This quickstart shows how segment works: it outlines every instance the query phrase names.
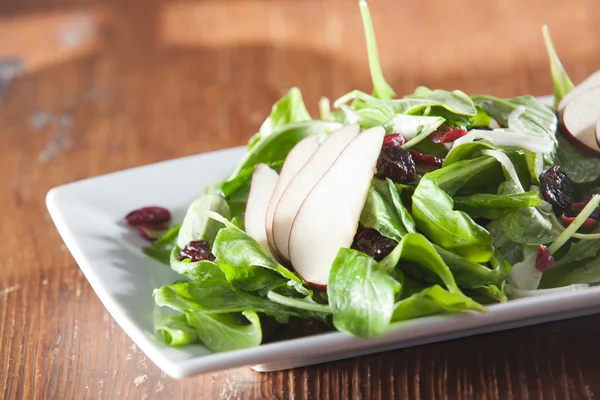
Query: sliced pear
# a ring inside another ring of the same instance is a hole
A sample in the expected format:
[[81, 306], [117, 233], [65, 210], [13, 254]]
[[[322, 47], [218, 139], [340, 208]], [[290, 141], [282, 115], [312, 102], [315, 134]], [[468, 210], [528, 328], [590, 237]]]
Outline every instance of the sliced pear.
[[577, 97], [590, 89], [600, 86], [600, 70], [595, 72], [575, 87], [562, 98], [557, 107], [558, 116], [562, 116], [567, 105]]
[[600, 86], [588, 90], [571, 101], [564, 110], [562, 121], [568, 138], [582, 150], [600, 157], [600, 146], [597, 139], [597, 125], [600, 118]]
[[278, 180], [278, 174], [265, 164], [258, 164], [253, 172], [248, 199], [245, 212], [245, 231], [251, 237], [264, 249], [270, 253], [267, 235], [264, 222], [266, 217], [267, 210], [271, 196]]
[[317, 135], [312, 135], [305, 138], [295, 145], [288, 154], [281, 169], [279, 178], [276, 184], [269, 202], [264, 223], [269, 244], [273, 253], [278, 253], [273, 236], [273, 220], [277, 205], [284, 191], [292, 180], [307, 162], [319, 146]]
[[331, 133], [323, 142], [304, 166], [292, 180], [284, 191], [276, 207], [273, 219], [272, 232], [276, 248], [283, 258], [289, 260], [289, 239], [294, 219], [305, 198], [352, 140], [360, 133], [360, 127], [355, 124], [345, 126]]
[[600, 119], [599, 119], [596, 125], [595, 133], [596, 135], [596, 142], [598, 147], [600, 147]]
[[385, 133], [383, 127], [374, 127], [360, 134], [352, 141], [311, 191], [304, 201], [294, 221], [290, 237], [290, 258], [295, 270], [309, 283], [322, 287], [327, 285], [331, 266], [340, 248], [347, 248], [351, 246], [372, 180]]

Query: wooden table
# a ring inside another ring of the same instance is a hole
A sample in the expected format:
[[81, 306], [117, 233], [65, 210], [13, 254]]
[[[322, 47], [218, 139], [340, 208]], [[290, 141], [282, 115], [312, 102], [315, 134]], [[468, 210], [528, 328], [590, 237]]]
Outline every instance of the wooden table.
[[[0, 58], [20, 58], [22, 71], [9, 88], [0, 106], [0, 272], [0, 399], [309, 398], [392, 398], [580, 399], [600, 396], [600, 316], [581, 318], [263, 375], [245, 367], [178, 381], [166, 377], [138, 349], [110, 317], [82, 275], [53, 226], [44, 205], [44, 194], [53, 186], [130, 167], [243, 144], [253, 134], [275, 100], [293, 85], [301, 88], [311, 113], [322, 94], [333, 98], [355, 88], [371, 90], [358, 5], [349, 0], [240, 0], [230, 1], [88, 0], [0, 1]], [[421, 85], [503, 96], [552, 93], [552, 83], [539, 27], [548, 22], [561, 58], [576, 83], [600, 66], [600, 3], [596, 0], [550, 0], [442, 1], [373, 0], [371, 6], [378, 36], [384, 73], [400, 95]]]

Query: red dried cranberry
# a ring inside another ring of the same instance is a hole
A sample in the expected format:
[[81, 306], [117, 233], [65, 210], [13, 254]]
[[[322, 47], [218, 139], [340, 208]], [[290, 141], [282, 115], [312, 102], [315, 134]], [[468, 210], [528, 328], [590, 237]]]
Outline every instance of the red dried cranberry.
[[579, 187], [565, 174], [559, 166], [555, 166], [550, 168], [542, 174], [540, 178], [541, 184], [541, 189], [545, 200], [560, 210], [566, 209], [570, 204], [575, 202], [579, 199], [581, 195]]
[[133, 211], [126, 215], [125, 219], [126, 219], [128, 225], [135, 227], [145, 224], [160, 225], [165, 224], [169, 222], [171, 218], [170, 212], [166, 209], [162, 207], [154, 206], [148, 206]]
[[441, 168], [443, 164], [444, 160], [443, 158], [423, 154], [415, 150], [409, 150], [410, 153], [414, 161], [417, 166], [424, 166], [431, 167], [434, 169]]
[[168, 226], [166, 225], [143, 224], [136, 227], [141, 237], [149, 241], [154, 241], [161, 237], [168, 228]]
[[362, 231], [356, 235], [353, 243], [352, 248], [362, 252], [372, 257], [377, 261], [381, 261], [396, 247], [397, 243], [395, 240], [386, 237], [380, 234], [377, 230], [369, 228]]
[[[592, 229], [596, 227], [598, 223], [595, 219], [587, 218], [583, 223], [581, 226], [582, 229]], [[564, 224], [568, 226], [569, 225], [574, 221], [576, 217], [569, 217], [567, 216], [563, 213], [560, 218]]]
[[402, 149], [399, 145], [391, 144], [384, 144], [377, 161], [376, 170], [376, 176], [382, 179], [389, 178], [398, 183], [408, 183], [414, 181], [416, 178], [416, 168], [415, 163], [409, 151]]
[[214, 261], [215, 257], [212, 253], [209, 246], [206, 242], [201, 240], [189, 242], [180, 252], [179, 257], [181, 261], [188, 259], [192, 262], [207, 260]]
[[[581, 202], [571, 203], [567, 209], [565, 215], [568, 217], [576, 217], [583, 209], [592, 198], [592, 195], [585, 195]], [[595, 220], [600, 220], [600, 205], [590, 214], [589, 218]]]
[[552, 255], [546, 246], [540, 244], [537, 251], [535, 267], [540, 272], [546, 271], [554, 267], [554, 259]]
[[452, 128], [445, 124], [443, 124], [435, 131], [428, 136], [430, 140], [435, 143], [448, 143], [453, 142], [459, 138], [466, 135], [468, 133], [465, 129], [459, 128]]
[[325, 332], [326, 330], [323, 324], [313, 320], [293, 317], [291, 317], [289, 323], [289, 327], [293, 332], [302, 336], [306, 336], [318, 334]]
[[400, 134], [391, 134], [384, 137], [383, 145], [386, 146], [400, 146], [406, 143], [406, 139]]

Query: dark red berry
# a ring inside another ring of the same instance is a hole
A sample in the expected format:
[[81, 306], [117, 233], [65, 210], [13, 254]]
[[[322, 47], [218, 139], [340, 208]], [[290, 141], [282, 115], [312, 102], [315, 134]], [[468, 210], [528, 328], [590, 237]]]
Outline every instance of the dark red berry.
[[443, 164], [444, 160], [443, 158], [423, 154], [415, 150], [409, 150], [410, 153], [414, 161], [417, 166], [422, 166], [431, 167], [434, 169], [441, 168]]
[[435, 131], [429, 135], [429, 139], [435, 143], [449, 143], [453, 142], [461, 137], [466, 135], [468, 133], [465, 129], [459, 128], [452, 128], [445, 124], [443, 124]]
[[149, 241], [154, 241], [161, 237], [168, 228], [168, 226], [166, 225], [143, 224], [136, 227], [140, 235], [143, 238]]
[[386, 146], [400, 146], [406, 143], [406, 141], [405, 137], [400, 134], [391, 134], [384, 137], [383, 145]]
[[553, 268], [554, 264], [554, 259], [552, 255], [546, 246], [539, 244], [536, 259], [535, 268], [539, 271], [543, 272]]
[[564, 210], [568, 208], [570, 204], [578, 201], [581, 195], [579, 187], [565, 174], [559, 166], [554, 166], [545, 171], [540, 177], [542, 193], [545, 199], [556, 208], [560, 210]]
[[128, 225], [136, 227], [145, 224], [160, 225], [165, 224], [169, 222], [171, 218], [170, 212], [166, 208], [155, 206], [148, 206], [133, 211], [126, 215], [125, 219], [126, 219]]
[[352, 245], [352, 248], [362, 252], [372, 257], [377, 261], [381, 261], [395, 248], [398, 243], [394, 240], [381, 235], [377, 230], [368, 228], [363, 230], [355, 236], [355, 239]]
[[376, 176], [382, 179], [389, 178], [398, 183], [408, 183], [414, 181], [416, 178], [416, 168], [415, 163], [409, 151], [402, 149], [399, 145], [391, 144], [383, 144], [376, 166]]
[[207, 260], [214, 261], [215, 257], [212, 253], [209, 246], [206, 242], [202, 240], [189, 242], [180, 252], [179, 257], [181, 261], [188, 259], [192, 262]]
[[[596, 227], [598, 223], [595, 219], [587, 218], [583, 223], [581, 226], [582, 229], [592, 229]], [[576, 217], [569, 217], [567, 216], [563, 213], [560, 218], [564, 224], [568, 226], [569, 225], [574, 221]]]
[[322, 333], [326, 331], [326, 329], [324, 325], [316, 321], [309, 319], [305, 319], [301, 318], [291, 317], [289, 323], [290, 330], [294, 331], [293, 332], [302, 336], [306, 336], [318, 334]]
[[[576, 217], [583, 209], [592, 198], [592, 195], [585, 195], [581, 202], [575, 202], [570, 204], [565, 213], [566, 217]], [[597, 221], [600, 220], [600, 205], [590, 214], [589, 218]]]

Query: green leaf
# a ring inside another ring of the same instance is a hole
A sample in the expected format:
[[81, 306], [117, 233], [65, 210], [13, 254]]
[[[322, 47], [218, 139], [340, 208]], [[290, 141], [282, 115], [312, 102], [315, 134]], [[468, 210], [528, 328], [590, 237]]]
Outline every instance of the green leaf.
[[198, 336], [195, 327], [188, 325], [187, 318], [184, 314], [179, 316], [171, 316], [164, 319], [159, 323], [155, 325], [155, 331], [161, 334], [166, 344], [170, 346], [180, 346], [190, 344], [196, 342]]
[[242, 315], [249, 323], [241, 322], [238, 314], [219, 314], [187, 313], [188, 323], [196, 329], [200, 341], [210, 350], [216, 352], [220, 352], [229, 351], [258, 346], [262, 341], [262, 329], [258, 315], [254, 312], [250, 311], [243, 311]]
[[289, 90], [289, 92], [272, 106], [272, 110], [268, 118], [264, 121], [259, 130], [259, 134], [261, 138], [272, 134], [286, 125], [297, 122], [309, 121], [311, 118], [303, 101], [301, 92], [298, 88], [294, 87]]
[[400, 269], [402, 269], [402, 262], [415, 264], [423, 268], [439, 278], [451, 293], [461, 293], [450, 270], [434, 247], [425, 236], [417, 233], [412, 233], [406, 235], [390, 254], [383, 259], [380, 263], [383, 268], [390, 272], [400, 264]]
[[[458, 161], [450, 164], [444, 164], [444, 167], [429, 173], [425, 177], [436, 184], [442, 191], [452, 196], [460, 189], [466, 187], [477, 188], [481, 189], [490, 186], [497, 186], [503, 179], [503, 174], [496, 159], [492, 157], [484, 156], [479, 158]], [[498, 176], [498, 170], [502, 175]], [[419, 189], [418, 185], [415, 194]]]
[[394, 321], [406, 320], [424, 316], [446, 312], [455, 312], [472, 311], [487, 312], [486, 308], [462, 294], [449, 292], [438, 285], [434, 285], [400, 301], [395, 304], [392, 319]]
[[444, 249], [438, 245], [433, 245], [436, 251], [450, 270], [458, 286], [465, 288], [473, 288], [490, 284], [500, 285], [507, 275], [507, 271], [494, 269], [491, 269], [481, 264], [473, 262], [464, 257]]
[[[417, 228], [424, 233], [437, 245], [461, 255], [474, 262], [488, 262], [493, 255], [493, 238], [491, 234], [471, 219], [466, 213], [453, 210], [453, 199], [441, 189], [427, 174], [419, 183], [412, 198], [413, 202], [412, 209]], [[451, 182], [445, 181], [441, 175], [440, 180], [445, 184]]]
[[210, 280], [223, 277], [221, 270], [215, 262], [207, 260], [192, 262], [188, 259], [180, 260], [179, 255], [181, 249], [175, 244], [170, 255], [170, 265], [173, 270], [194, 280]]
[[170, 263], [170, 259], [173, 248], [176, 244], [177, 239], [181, 224], [179, 224], [171, 228], [160, 238], [147, 246], [142, 247], [142, 251], [147, 255], [167, 265], [171, 264]]
[[386, 237], [399, 241], [402, 237], [408, 233], [402, 222], [396, 212], [390, 207], [379, 193], [371, 186], [368, 192], [366, 201], [360, 216], [360, 224], [367, 228], [373, 228]]
[[467, 289], [465, 292], [474, 300], [480, 303], [486, 304], [490, 302], [498, 302], [503, 303], [508, 300], [507, 295], [501, 287], [504, 287], [504, 284], [500, 287], [493, 285], [486, 285]]
[[600, 256], [600, 240], [580, 240], [571, 244], [568, 250], [563, 256], [556, 260], [555, 264], [555, 268], [572, 263], [585, 260], [589, 258], [595, 258], [597, 255]]
[[218, 232], [223, 226], [221, 223], [208, 217], [203, 211], [214, 211], [221, 215], [227, 219], [231, 218], [229, 205], [223, 197], [213, 194], [208, 194], [202, 196], [194, 201], [189, 207], [180, 228], [177, 240], [177, 244], [180, 248], [184, 248], [189, 242], [199, 240], [205, 240], [211, 247]]
[[582, 283], [589, 284], [600, 283], [600, 257], [596, 257], [594, 258], [589, 258], [568, 263], [564, 263], [559, 266], [545, 272], [542, 278], [540, 285], [541, 289], [559, 287]]
[[600, 158], [586, 154], [582, 152], [561, 135], [557, 135], [558, 144], [555, 155], [555, 163], [561, 166], [562, 170], [574, 181], [578, 183], [590, 183], [600, 178]]
[[509, 214], [519, 208], [537, 206], [541, 205], [541, 200], [538, 195], [538, 191], [529, 191], [529, 192], [499, 195], [485, 194], [485, 193], [466, 196], [458, 196], [453, 198], [455, 209], [466, 212], [473, 218], [477, 218], [481, 217], [491, 219], [497, 219]]
[[238, 266], [232, 266], [222, 262], [218, 262], [218, 266], [225, 275], [227, 280], [239, 289], [251, 292], [259, 292], [260, 295], [265, 295], [270, 290], [282, 284], [285, 284], [288, 280], [275, 271], [261, 267], [252, 265]]
[[564, 95], [574, 88], [574, 85], [567, 74], [557, 54], [550, 36], [549, 30], [547, 25], [543, 25], [542, 32], [549, 58], [550, 63], [550, 67], [555, 89], [554, 100], [554, 107], [556, 108]]
[[396, 281], [372, 258], [360, 252], [349, 249], [340, 249], [334, 261], [330, 272], [328, 288], [329, 303], [333, 313], [333, 324], [338, 330], [350, 333], [355, 336], [366, 338], [378, 336], [388, 328], [392, 314], [395, 295], [401, 285]]
[[384, 79], [379, 59], [373, 24], [372, 22], [370, 12], [366, 0], [359, 0], [359, 4], [367, 46], [369, 64], [373, 85], [373, 95], [378, 98], [385, 99], [390, 99], [394, 97], [395, 93], [389, 84]]

